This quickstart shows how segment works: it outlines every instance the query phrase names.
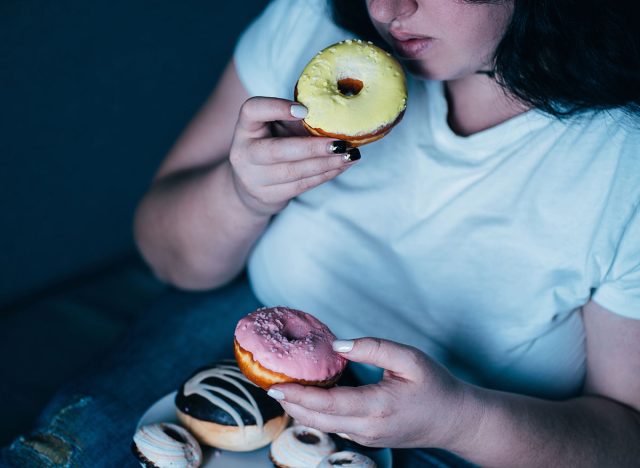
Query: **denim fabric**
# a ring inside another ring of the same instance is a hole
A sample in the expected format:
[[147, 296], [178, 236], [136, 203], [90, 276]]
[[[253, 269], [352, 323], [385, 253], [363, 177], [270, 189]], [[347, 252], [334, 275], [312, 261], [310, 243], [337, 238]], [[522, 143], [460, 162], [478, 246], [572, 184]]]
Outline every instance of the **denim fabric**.
[[128, 336], [106, 360], [88, 371], [83, 377], [64, 388], [49, 404], [41, 416], [36, 430], [30, 436], [18, 438], [0, 454], [0, 465], [23, 467], [37, 466], [104, 467], [139, 466], [130, 451], [131, 438], [138, 420], [149, 406], [161, 397], [177, 388], [195, 368], [225, 357], [233, 357], [232, 337], [235, 325], [242, 316], [259, 306], [245, 279], [241, 279], [217, 291], [206, 293], [191, 293], [169, 292], [133, 326]]
[[[170, 292], [135, 324], [127, 337], [108, 358], [60, 391], [44, 411], [35, 430], [28, 436], [20, 437], [0, 452], [0, 467], [130, 467], [140, 466], [130, 452], [130, 443], [138, 420], [149, 406], [161, 397], [174, 390], [198, 367], [226, 357], [232, 357], [232, 338], [235, 325], [240, 318], [260, 305], [243, 277], [222, 289], [206, 293], [192, 293]], [[395, 454], [396, 466], [455, 466], [466, 467], [470, 466], [446, 453], [402, 450]]]
[[472, 464], [454, 454], [441, 449], [432, 448], [426, 449], [410, 449], [394, 450], [393, 457], [393, 468], [419, 468], [423, 467], [427, 468], [477, 468], [477, 465]]

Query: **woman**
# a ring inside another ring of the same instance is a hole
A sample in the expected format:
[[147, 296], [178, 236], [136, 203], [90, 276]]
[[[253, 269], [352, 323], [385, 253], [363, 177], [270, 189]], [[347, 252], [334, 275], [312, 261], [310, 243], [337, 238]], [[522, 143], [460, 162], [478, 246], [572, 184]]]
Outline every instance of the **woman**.
[[[184, 289], [212, 290], [228, 283], [247, 267], [255, 301], [247, 286], [215, 292], [216, 310], [199, 311], [198, 320], [165, 310], [164, 335], [157, 332], [153, 347], [171, 351], [163, 362], [203, 351], [205, 344], [231, 328], [247, 303], [293, 306], [315, 314], [341, 337], [372, 336], [333, 344], [347, 359], [386, 370], [379, 382], [359, 387], [339, 387], [327, 390], [288, 385], [274, 386], [269, 393], [297, 420], [325, 431], [340, 432], [365, 445], [405, 448], [442, 447], [480, 465], [627, 466], [640, 460], [640, 170], [638, 122], [640, 47], [631, 1], [603, 7], [600, 2], [538, 1], [386, 0], [334, 1], [335, 24], [323, 0], [275, 0], [243, 36], [217, 88], [166, 158], [136, 214], [136, 236], [142, 253], [159, 277]], [[359, 151], [329, 139], [305, 136], [300, 123], [307, 109], [289, 100], [300, 70], [319, 49], [356, 34], [388, 47], [410, 72], [408, 108], [403, 120], [386, 138]], [[117, 363], [137, 389], [126, 396], [130, 402], [175, 370], [155, 367], [139, 377], [149, 340]], [[82, 400], [72, 408], [111, 423], [104, 403]], [[69, 406], [51, 418], [69, 433]], [[362, 379], [377, 382], [371, 367], [354, 367]], [[221, 345], [207, 354], [231, 352]], [[99, 384], [113, 387], [114, 377]], [[195, 345], [192, 334], [205, 336]]]
[[325, 431], [341, 432], [366, 445], [398, 447], [443, 447], [481, 465], [633, 465], [640, 457], [640, 171], [638, 119], [625, 114], [638, 112], [639, 44], [630, 4], [606, 8], [598, 2], [563, 2], [419, 0], [369, 0], [365, 2], [334, 2], [337, 20], [364, 37], [385, 43], [410, 71], [408, 109], [402, 123], [384, 140], [361, 150], [347, 150], [327, 139], [301, 136], [299, 122], [307, 110], [289, 101], [298, 73], [317, 50], [354, 34], [332, 24], [322, 1], [277, 0], [244, 35], [216, 91], [171, 152], [139, 210], [136, 223], [140, 248], [159, 276], [184, 288], [216, 288], [237, 275], [246, 265], [255, 295], [266, 305], [287, 304], [316, 314], [340, 335], [378, 337], [336, 342], [336, 349], [349, 359], [386, 369], [380, 383], [358, 388], [312, 389], [291, 385], [276, 386], [270, 391], [297, 420]]

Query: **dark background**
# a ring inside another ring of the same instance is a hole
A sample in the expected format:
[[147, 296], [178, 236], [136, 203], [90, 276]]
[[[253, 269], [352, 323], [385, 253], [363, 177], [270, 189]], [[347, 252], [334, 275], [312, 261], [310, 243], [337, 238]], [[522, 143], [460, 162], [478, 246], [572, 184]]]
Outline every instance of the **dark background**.
[[2, 0], [0, 8], [0, 324], [0, 446], [10, 441], [18, 432], [28, 430], [51, 393], [107, 351], [165, 287], [153, 279], [134, 251], [131, 223], [136, 203], [147, 189], [152, 174], [184, 126], [210, 92], [230, 55], [241, 31], [268, 1], [256, 0], [238, 2], [193, 0], [179, 2], [127, 0], [57, 1]]

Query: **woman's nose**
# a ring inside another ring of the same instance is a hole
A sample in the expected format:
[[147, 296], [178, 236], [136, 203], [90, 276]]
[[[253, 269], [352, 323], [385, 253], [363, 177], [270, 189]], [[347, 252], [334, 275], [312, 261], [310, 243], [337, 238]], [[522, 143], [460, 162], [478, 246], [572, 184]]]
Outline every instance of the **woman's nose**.
[[380, 23], [390, 23], [395, 19], [400, 19], [412, 15], [417, 9], [417, 0], [369, 0], [367, 2], [369, 13], [372, 19]]

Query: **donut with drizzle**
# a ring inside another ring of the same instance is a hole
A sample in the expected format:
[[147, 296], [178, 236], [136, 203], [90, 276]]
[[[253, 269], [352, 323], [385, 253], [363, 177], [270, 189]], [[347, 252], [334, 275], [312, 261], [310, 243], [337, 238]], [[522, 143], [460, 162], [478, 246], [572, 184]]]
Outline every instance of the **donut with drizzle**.
[[157, 423], [140, 427], [135, 433], [131, 446], [132, 452], [143, 467], [150, 468], [171, 466], [178, 468], [198, 468], [202, 462], [202, 450], [194, 438], [186, 429], [171, 423]]
[[292, 468], [315, 467], [328, 455], [336, 451], [336, 445], [329, 435], [310, 427], [299, 425], [295, 425], [282, 432], [271, 445], [269, 456], [274, 465], [279, 468]]
[[231, 451], [250, 451], [267, 445], [287, 426], [289, 419], [280, 405], [266, 394], [266, 392], [248, 380], [240, 371], [234, 360], [226, 360], [214, 366], [198, 369], [180, 388], [175, 398], [178, 420], [203, 444]]
[[235, 330], [234, 351], [240, 369], [251, 381], [265, 389], [275, 384], [292, 382], [301, 384], [327, 387], [335, 384], [346, 366], [347, 360], [332, 350], [332, 346], [335, 336], [328, 327], [311, 315], [301, 311], [284, 307], [260, 308], [239, 321]]

